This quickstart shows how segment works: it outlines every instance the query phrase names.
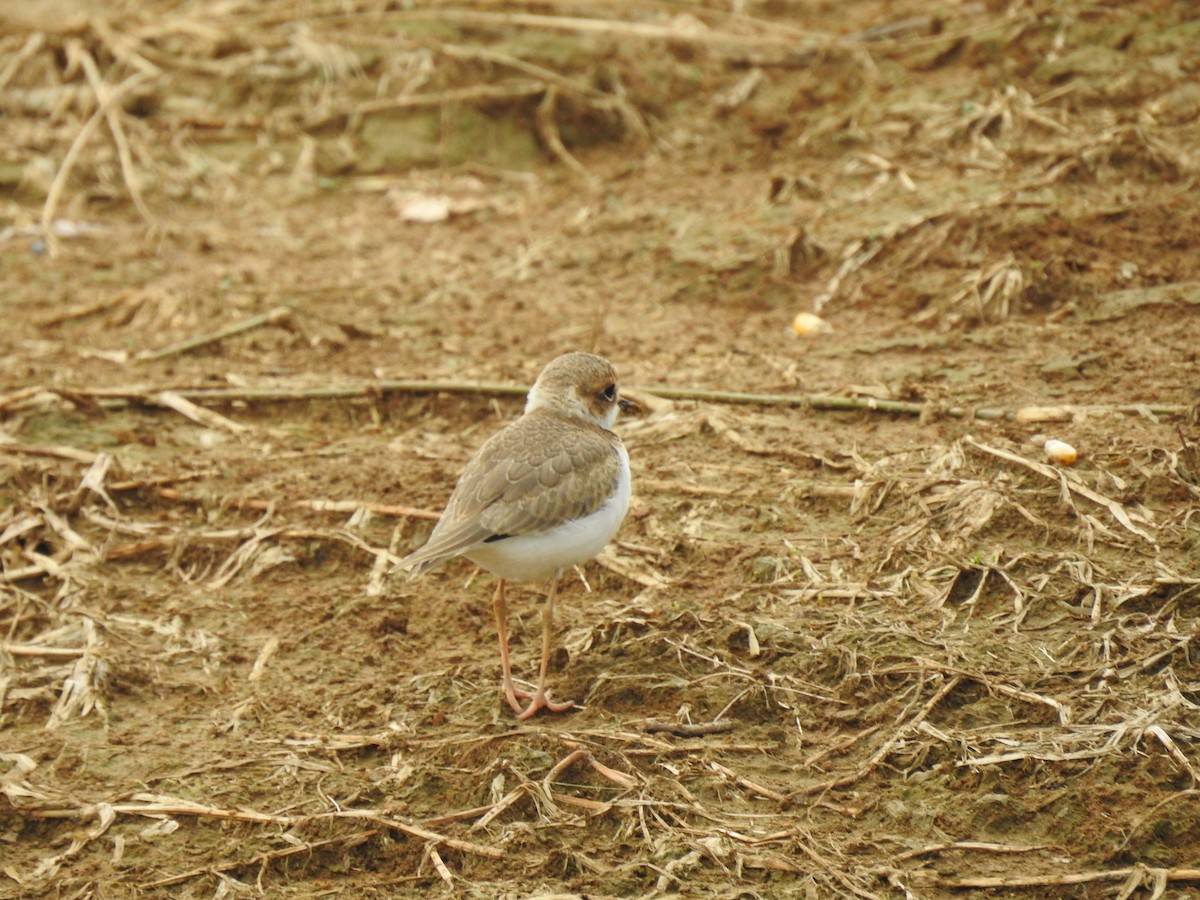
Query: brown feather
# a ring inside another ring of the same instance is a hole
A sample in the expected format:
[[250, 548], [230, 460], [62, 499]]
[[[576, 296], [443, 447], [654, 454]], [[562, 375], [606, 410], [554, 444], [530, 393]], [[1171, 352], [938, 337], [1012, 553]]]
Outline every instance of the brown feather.
[[468, 464], [442, 516], [426, 544], [398, 564], [418, 574], [447, 559], [463, 553], [492, 537], [537, 533], [597, 511], [612, 496], [619, 477], [618, 437], [596, 424], [546, 409], [535, 409], [501, 430], [484, 444]]

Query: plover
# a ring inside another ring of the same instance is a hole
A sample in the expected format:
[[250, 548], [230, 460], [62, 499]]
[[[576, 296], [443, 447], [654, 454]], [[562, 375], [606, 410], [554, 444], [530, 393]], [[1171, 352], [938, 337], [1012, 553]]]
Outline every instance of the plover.
[[[499, 638], [504, 697], [522, 721], [543, 709], [558, 713], [574, 707], [571, 701], [553, 702], [545, 688], [552, 636], [553, 608], [562, 571], [596, 556], [616, 533], [628, 510], [632, 491], [628, 453], [612, 428], [619, 410], [637, 407], [620, 396], [615, 373], [608, 361], [591, 353], [571, 352], [554, 359], [544, 368], [529, 392], [523, 415], [487, 440], [470, 460], [427, 543], [397, 564], [415, 576], [451, 558], [462, 555], [498, 577], [493, 602]], [[530, 581], [552, 579], [542, 614], [542, 651], [537, 688], [532, 693], [514, 688], [509, 657], [505, 587], [507, 581]], [[523, 708], [517, 698], [530, 702]]]

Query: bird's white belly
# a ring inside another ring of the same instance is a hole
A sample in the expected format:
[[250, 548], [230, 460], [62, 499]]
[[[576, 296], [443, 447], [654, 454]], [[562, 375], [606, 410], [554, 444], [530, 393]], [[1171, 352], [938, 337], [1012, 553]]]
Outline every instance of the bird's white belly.
[[467, 558], [500, 578], [516, 581], [546, 580], [558, 570], [582, 563], [596, 556], [614, 536], [627, 513], [631, 497], [631, 476], [628, 456], [623, 446], [618, 448], [620, 467], [617, 490], [609, 501], [594, 513], [541, 532], [514, 536], [481, 545], [464, 554]]

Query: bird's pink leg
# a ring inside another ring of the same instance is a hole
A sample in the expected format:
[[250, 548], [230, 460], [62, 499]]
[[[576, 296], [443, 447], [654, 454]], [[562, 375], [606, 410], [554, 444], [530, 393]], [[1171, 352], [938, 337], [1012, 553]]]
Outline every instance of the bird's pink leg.
[[[499, 638], [502, 669], [502, 685], [505, 697], [511, 708], [517, 713], [522, 713], [522, 708], [517, 698], [517, 692], [513, 685], [509, 652], [507, 625], [507, 609], [505, 597], [505, 579], [498, 579], [493, 602]], [[521, 694], [526, 700], [530, 695], [522, 690]]]
[[522, 691], [513, 693], [531, 701], [528, 707], [517, 716], [520, 721], [530, 718], [542, 708], [555, 713], [563, 712], [575, 707], [572, 701], [557, 703], [550, 700], [546, 687], [549, 659], [551, 647], [553, 620], [553, 608], [561, 571], [555, 573], [542, 614], [543, 634], [542, 649], [538, 685], [533, 695]]

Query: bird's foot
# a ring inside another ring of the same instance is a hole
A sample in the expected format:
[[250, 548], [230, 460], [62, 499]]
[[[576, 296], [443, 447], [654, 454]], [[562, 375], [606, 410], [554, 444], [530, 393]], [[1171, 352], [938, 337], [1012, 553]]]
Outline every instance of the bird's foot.
[[531, 701], [524, 711], [520, 712], [517, 717], [521, 722], [535, 715], [539, 710], [544, 709], [553, 713], [563, 713], [575, 707], [574, 701], [552, 702], [544, 689], [540, 689], [532, 695], [526, 692], [522, 692], [525, 698]]
[[[550, 700], [548, 693], [543, 687], [534, 692], [530, 692], [514, 688], [511, 693], [506, 691], [506, 698], [520, 721], [529, 719], [542, 709], [555, 713], [565, 712], [575, 707], [575, 703], [571, 701], [557, 702]], [[517, 699], [530, 701], [527, 707], [522, 708]]]

